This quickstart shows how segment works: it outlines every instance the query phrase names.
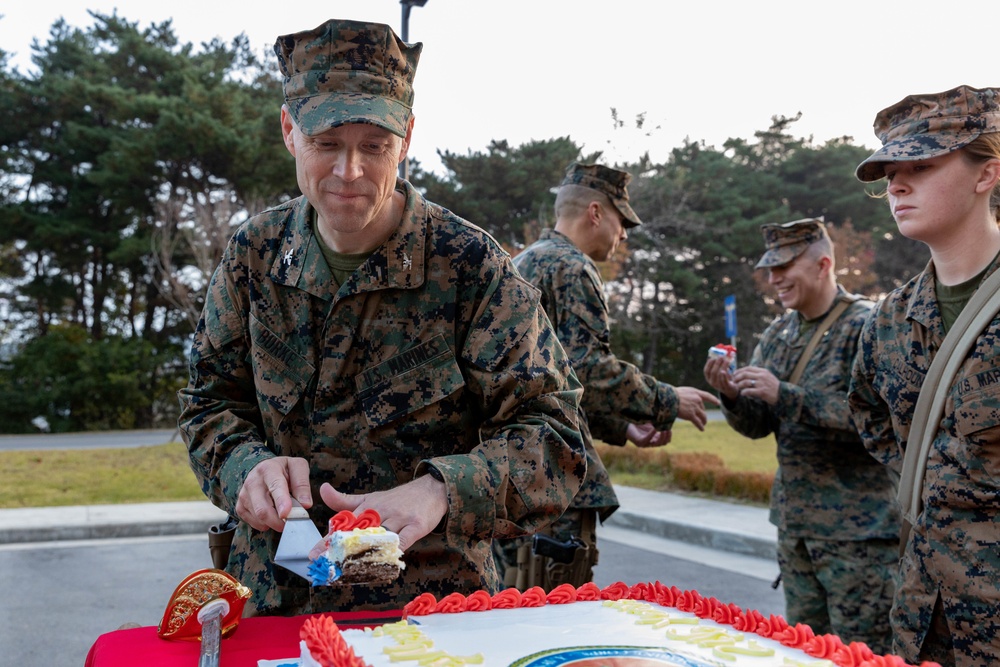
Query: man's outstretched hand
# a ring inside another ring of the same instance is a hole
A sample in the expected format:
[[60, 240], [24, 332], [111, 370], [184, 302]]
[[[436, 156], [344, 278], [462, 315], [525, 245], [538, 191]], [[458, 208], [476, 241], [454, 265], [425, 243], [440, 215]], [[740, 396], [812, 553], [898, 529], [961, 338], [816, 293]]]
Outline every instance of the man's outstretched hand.
[[707, 415], [705, 405], [707, 403], [717, 406], [720, 404], [718, 397], [713, 394], [697, 388], [687, 386], [675, 387], [680, 403], [678, 414], [678, 418], [691, 422], [699, 430], [703, 431], [707, 422]]

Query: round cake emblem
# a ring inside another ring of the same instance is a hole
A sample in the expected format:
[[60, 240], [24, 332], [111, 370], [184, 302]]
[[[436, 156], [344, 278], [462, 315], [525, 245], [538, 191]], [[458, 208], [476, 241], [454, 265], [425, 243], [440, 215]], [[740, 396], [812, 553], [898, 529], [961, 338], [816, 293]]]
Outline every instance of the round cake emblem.
[[644, 647], [616, 646], [593, 646], [556, 649], [549, 649], [515, 661], [509, 667], [718, 667], [720, 663], [709, 661], [699, 657], [667, 649]]

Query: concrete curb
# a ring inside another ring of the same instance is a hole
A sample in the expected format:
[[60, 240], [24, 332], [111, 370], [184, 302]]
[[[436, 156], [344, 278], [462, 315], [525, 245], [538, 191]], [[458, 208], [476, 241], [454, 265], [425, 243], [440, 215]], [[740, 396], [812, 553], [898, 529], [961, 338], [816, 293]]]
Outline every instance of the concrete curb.
[[[767, 509], [722, 501], [625, 487], [615, 487], [622, 507], [607, 520], [606, 525], [721, 551], [775, 560], [777, 529], [767, 521]], [[36, 542], [178, 535], [206, 535], [209, 526], [225, 520], [226, 514], [206, 501], [33, 508], [0, 510], [0, 545]]]
[[100, 505], [14, 509], [0, 510], [0, 544], [72, 540], [196, 534], [207, 534], [208, 526], [225, 520], [226, 514], [206, 501], [190, 502], [129, 504], [131, 505]]
[[615, 486], [621, 507], [606, 521], [609, 525], [716, 550], [776, 560], [777, 529], [769, 520], [768, 508], [727, 501], [681, 494], [660, 492], [624, 486]]
[[655, 536], [713, 549], [774, 560], [777, 556], [775, 541], [762, 536], [741, 533], [679, 520], [669, 520], [652, 517], [620, 509], [607, 520], [606, 524]]

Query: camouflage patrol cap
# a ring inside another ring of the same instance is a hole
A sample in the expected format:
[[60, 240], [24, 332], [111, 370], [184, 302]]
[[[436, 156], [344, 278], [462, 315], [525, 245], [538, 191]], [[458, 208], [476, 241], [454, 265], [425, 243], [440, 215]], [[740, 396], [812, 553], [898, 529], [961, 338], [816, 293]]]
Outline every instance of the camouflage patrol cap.
[[754, 268], [772, 268], [782, 266], [789, 263], [801, 254], [812, 244], [824, 238], [829, 239], [824, 223], [824, 219], [820, 217], [803, 219], [781, 224], [767, 224], [760, 226], [765, 241], [766, 251]]
[[559, 187], [570, 185], [577, 185], [596, 190], [606, 195], [623, 217], [623, 227], [630, 228], [643, 224], [629, 204], [629, 196], [627, 190], [627, 186], [632, 177], [628, 172], [618, 170], [601, 165], [573, 163], [567, 168], [565, 176]]
[[278, 37], [274, 46], [284, 78], [283, 86], [285, 103], [300, 130], [309, 137], [346, 123], [367, 123], [382, 127], [401, 137], [405, 137], [414, 97], [412, 85], [422, 44], [407, 45], [399, 39], [390, 27], [383, 24], [331, 19], [315, 29]]
[[884, 146], [856, 167], [856, 177], [863, 182], [875, 181], [885, 176], [885, 162], [912, 161], [935, 157], [958, 149], [970, 143], [982, 134], [1000, 131], [1000, 91], [991, 88], [979, 89], [963, 85], [941, 93], [912, 95], [877, 113], [873, 129]]

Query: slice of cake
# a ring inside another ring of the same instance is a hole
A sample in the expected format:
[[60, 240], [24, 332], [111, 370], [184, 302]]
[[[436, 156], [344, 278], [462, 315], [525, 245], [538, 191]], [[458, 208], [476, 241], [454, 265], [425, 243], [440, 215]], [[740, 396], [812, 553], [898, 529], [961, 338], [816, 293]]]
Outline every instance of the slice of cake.
[[312, 562], [309, 571], [314, 586], [335, 584], [387, 583], [396, 579], [405, 565], [401, 559], [398, 534], [381, 527], [381, 518], [375, 509], [367, 509], [357, 516], [347, 510], [339, 512], [330, 520], [328, 533], [324, 540], [326, 547], [325, 555]]

